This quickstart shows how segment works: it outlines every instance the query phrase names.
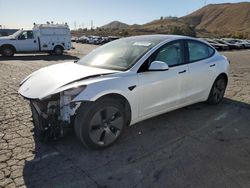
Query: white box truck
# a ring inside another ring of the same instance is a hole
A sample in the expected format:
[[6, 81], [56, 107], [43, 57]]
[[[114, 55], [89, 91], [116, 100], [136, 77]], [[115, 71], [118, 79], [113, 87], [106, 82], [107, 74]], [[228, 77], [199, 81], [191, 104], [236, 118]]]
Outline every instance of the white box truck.
[[5, 37], [0, 37], [0, 53], [4, 56], [8, 56], [8, 57], [12, 56], [16, 53], [46, 52], [57, 55], [62, 55], [64, 50], [68, 50], [71, 49], [71, 37], [70, 30], [68, 25], [60, 24], [35, 24], [32, 30], [20, 30], [12, 35]]

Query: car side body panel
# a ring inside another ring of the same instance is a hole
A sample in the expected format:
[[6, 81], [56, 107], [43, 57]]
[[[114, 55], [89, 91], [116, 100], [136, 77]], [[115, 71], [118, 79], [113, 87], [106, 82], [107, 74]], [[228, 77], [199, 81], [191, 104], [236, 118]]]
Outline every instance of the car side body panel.
[[[195, 97], [193, 96], [194, 92], [189, 93], [186, 90], [185, 97], [182, 97], [183, 101], [179, 102], [174, 105], [165, 106], [165, 108], [155, 108], [148, 113], [142, 113], [140, 109], [143, 102], [143, 91], [141, 89], [141, 85], [139, 77], [140, 74], [138, 74], [136, 69], [131, 71], [123, 72], [111, 75], [106, 76], [103, 78], [83, 81], [82, 83], [77, 83], [80, 85], [87, 85], [86, 89], [75, 98], [74, 101], [95, 101], [104, 96], [110, 94], [118, 94], [126, 98], [130, 105], [131, 109], [131, 121], [130, 126], [145, 119], [171, 111], [185, 106], [199, 102], [206, 101], [209, 95], [212, 85], [215, 80], [220, 74], [224, 73], [228, 75], [229, 67], [228, 60], [217, 52], [213, 56], [207, 59], [193, 63], [194, 64], [181, 65], [186, 67], [188, 75], [185, 75], [185, 79], [182, 80], [182, 82], [186, 81], [188, 83], [183, 84], [184, 86], [189, 87], [189, 82], [199, 82], [195, 86], [196, 93], [197, 93]], [[200, 70], [199, 65], [197, 68], [196, 64], [200, 64], [201, 69], [203, 69], [196, 77], [190, 78], [192, 71], [190, 73], [190, 66], [195, 66], [196, 71]], [[157, 94], [156, 92], [156, 88], [150, 90], [150, 87], [149, 90], [144, 92], [152, 92], [153, 94], [150, 98], [147, 94], [147, 101], [154, 100]], [[156, 49], [152, 49], [145, 57], [149, 57]], [[131, 92], [128, 88], [131, 86], [136, 86]], [[166, 42], [159, 44], [157, 49], [166, 43]], [[142, 59], [138, 61], [144, 62], [146, 58], [142, 58]], [[164, 99], [158, 103], [164, 103]], [[157, 72], [154, 72], [155, 76], [157, 76]], [[204, 64], [206, 65], [206, 68], [203, 68]], [[216, 66], [209, 67], [214, 64]], [[207, 69], [209, 73], [206, 72]], [[148, 74], [153, 74], [149, 72]]]

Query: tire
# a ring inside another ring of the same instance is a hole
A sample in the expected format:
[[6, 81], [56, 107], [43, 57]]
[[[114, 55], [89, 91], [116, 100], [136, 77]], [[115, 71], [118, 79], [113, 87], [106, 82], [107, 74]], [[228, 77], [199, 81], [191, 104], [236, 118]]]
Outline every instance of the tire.
[[59, 56], [63, 54], [63, 48], [59, 46], [56, 46], [53, 51], [54, 54], [58, 56]]
[[82, 143], [86, 147], [90, 149], [101, 150], [99, 149], [104, 149], [112, 145], [121, 135], [126, 123], [125, 111], [121, 102], [120, 101], [108, 98], [104, 98], [92, 103], [86, 105], [82, 104], [77, 111], [75, 121], [74, 127], [76, 136]]
[[2, 55], [5, 57], [10, 57], [14, 56], [14, 52], [15, 52], [13, 48], [14, 47], [8, 46], [4, 47], [3, 47], [2, 51]]
[[220, 76], [214, 81], [216, 82], [214, 82], [209, 95], [208, 100], [207, 99], [208, 104], [212, 105], [216, 105], [220, 103], [223, 100], [227, 84], [227, 83], [226, 79], [222, 76]]

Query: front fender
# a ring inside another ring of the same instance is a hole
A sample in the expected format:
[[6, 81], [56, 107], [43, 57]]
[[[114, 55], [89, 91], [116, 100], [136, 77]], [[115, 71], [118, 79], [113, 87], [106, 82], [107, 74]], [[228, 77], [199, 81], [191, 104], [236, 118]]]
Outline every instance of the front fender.
[[73, 100], [74, 102], [81, 101], [95, 101], [104, 96], [110, 94], [118, 94], [126, 98], [130, 106], [131, 110], [131, 120], [135, 119], [138, 115], [138, 109], [139, 105], [138, 102], [137, 89], [136, 87], [132, 90], [129, 89], [130, 86], [137, 86], [138, 80], [137, 81], [137, 76], [132, 76], [134, 77], [120, 78], [112, 79], [98, 82], [87, 85], [86, 89], [75, 98]]

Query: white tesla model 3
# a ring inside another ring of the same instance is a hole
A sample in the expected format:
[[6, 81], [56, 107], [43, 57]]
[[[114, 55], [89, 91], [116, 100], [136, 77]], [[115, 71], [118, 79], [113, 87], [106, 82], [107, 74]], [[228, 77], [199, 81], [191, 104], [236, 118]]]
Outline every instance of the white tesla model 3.
[[190, 37], [169, 35], [149, 35], [125, 38], [111, 42], [94, 50], [77, 62], [69, 62], [45, 67], [31, 74], [21, 82], [19, 92], [22, 96], [30, 101], [35, 128], [44, 140], [63, 136], [68, 128], [74, 127], [75, 135], [86, 147], [94, 149], [101, 149], [111, 145], [117, 140], [126, 125], [131, 125], [151, 117], [173, 110], [202, 101], [206, 101], [210, 104], [217, 104], [222, 101], [228, 81], [229, 61], [207, 43]]

